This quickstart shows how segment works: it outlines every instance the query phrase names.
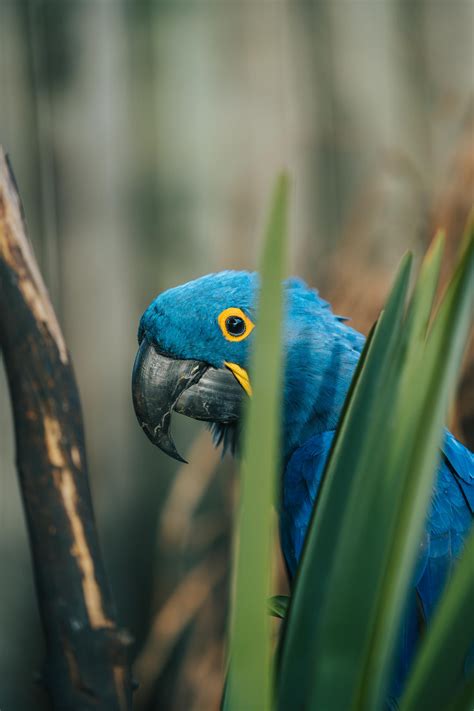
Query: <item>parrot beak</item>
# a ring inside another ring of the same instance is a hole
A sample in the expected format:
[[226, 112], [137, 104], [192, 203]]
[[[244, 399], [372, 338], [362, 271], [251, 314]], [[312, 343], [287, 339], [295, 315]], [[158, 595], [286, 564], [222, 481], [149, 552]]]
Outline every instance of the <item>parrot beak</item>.
[[244, 390], [232, 372], [228, 368], [216, 369], [201, 361], [176, 359], [163, 355], [145, 338], [141, 344], [134, 363], [132, 379], [132, 392], [134, 407], [138, 421], [150, 440], [164, 452], [179, 461], [185, 462], [178, 452], [171, 436], [171, 414], [173, 410], [194, 419], [225, 424], [236, 422], [239, 418]]

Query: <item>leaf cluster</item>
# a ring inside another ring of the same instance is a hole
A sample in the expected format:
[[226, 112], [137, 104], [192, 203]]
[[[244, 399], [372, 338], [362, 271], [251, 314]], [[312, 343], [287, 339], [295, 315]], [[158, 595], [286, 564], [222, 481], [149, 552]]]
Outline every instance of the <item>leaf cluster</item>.
[[[287, 180], [283, 176], [277, 185], [270, 216], [263, 259], [259, 323], [253, 366], [254, 394], [247, 412], [240, 512], [237, 526], [232, 615], [229, 651], [230, 668], [224, 704], [227, 711], [278, 709], [377, 710], [384, 707], [397, 638], [413, 574], [438, 465], [443, 429], [472, 321], [474, 297], [474, 228], [470, 226], [451, 279], [436, 309], [435, 304], [444, 240], [442, 233], [436, 236], [410, 294], [411, 254], [403, 258], [393, 287], [382, 314], [369, 337], [350, 390], [326, 470], [290, 601], [279, 596], [268, 601], [271, 575], [272, 507], [279, 468], [278, 446], [281, 400], [282, 357], [281, 353], [282, 279], [285, 267]], [[474, 679], [460, 680], [463, 661], [474, 639], [474, 539], [472, 535], [417, 656], [401, 704], [402, 711], [421, 709], [471, 709], [474, 705]], [[267, 611], [286, 620], [275, 660]]]

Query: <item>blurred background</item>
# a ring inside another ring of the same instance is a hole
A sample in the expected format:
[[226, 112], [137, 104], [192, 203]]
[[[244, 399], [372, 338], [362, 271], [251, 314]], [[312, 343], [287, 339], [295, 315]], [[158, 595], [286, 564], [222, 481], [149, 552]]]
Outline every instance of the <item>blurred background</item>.
[[[448, 230], [447, 266], [451, 262], [474, 197], [474, 0], [168, 0], [0, 0], [0, 141], [10, 153], [25, 204], [31, 239], [71, 350], [83, 403], [93, 493], [101, 539], [121, 622], [134, 637], [135, 676], [140, 683], [135, 707], [142, 711], [205, 711], [218, 708], [222, 682], [232, 516], [236, 485], [235, 465], [212, 450], [208, 433], [191, 421], [175, 417], [176, 438], [191, 464], [182, 468], [153, 448], [140, 431], [131, 408], [130, 381], [139, 315], [158, 291], [214, 270], [257, 267], [261, 232], [274, 176], [284, 166], [292, 177], [290, 270], [313, 284], [365, 333], [379, 312], [401, 254], [409, 247], [420, 257], [438, 226]], [[43, 650], [25, 527], [16, 477], [10, 405], [3, 373], [0, 369], [0, 708], [5, 711], [49, 708], [41, 686], [34, 682], [41, 673]], [[462, 440], [474, 446], [474, 368], [468, 355], [452, 425]], [[284, 592], [285, 580], [279, 579], [276, 592]]]

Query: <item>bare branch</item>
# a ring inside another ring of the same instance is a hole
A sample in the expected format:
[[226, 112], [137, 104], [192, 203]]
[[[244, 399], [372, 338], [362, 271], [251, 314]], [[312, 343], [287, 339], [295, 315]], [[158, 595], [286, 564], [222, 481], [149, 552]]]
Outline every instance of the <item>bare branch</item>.
[[125, 711], [131, 708], [131, 676], [127, 658], [128, 635], [117, 629], [115, 611], [99, 549], [88, 479], [80, 402], [70, 359], [63, 336], [27, 238], [17, 187], [5, 154], [0, 147], [0, 344], [3, 351], [14, 415], [19, 478], [29, 533], [38, 599], [47, 645], [45, 681], [55, 709]]

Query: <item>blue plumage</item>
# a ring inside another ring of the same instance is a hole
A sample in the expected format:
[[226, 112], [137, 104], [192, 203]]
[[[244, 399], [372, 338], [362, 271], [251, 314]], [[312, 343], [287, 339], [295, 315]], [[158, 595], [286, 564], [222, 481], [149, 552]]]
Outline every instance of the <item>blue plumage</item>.
[[[343, 318], [334, 315], [328, 303], [299, 279], [290, 279], [285, 284], [286, 307], [284, 349], [285, 359], [283, 431], [283, 468], [280, 507], [280, 531], [282, 548], [290, 576], [295, 574], [313, 508], [318, 495], [324, 469], [346, 395], [364, 343], [364, 337], [348, 326]], [[474, 456], [446, 430], [434, 489], [413, 583], [400, 636], [392, 693], [398, 697], [423, 627], [429, 622], [472, 524], [474, 511]], [[217, 323], [219, 312], [230, 307], [238, 307], [255, 320], [258, 276], [244, 272], [221, 272], [173, 289], [157, 297], [142, 317], [140, 328], [161, 349], [177, 358], [202, 359], [218, 369], [229, 361], [248, 369], [248, 358], [254, 334], [237, 343], [224, 339]]]
[[[394, 697], [399, 697], [423, 629], [432, 617], [437, 603], [444, 589], [456, 560], [460, 557], [464, 542], [473, 524], [472, 500], [474, 496], [474, 456], [446, 430], [442, 447], [443, 451], [434, 488], [414, 577], [413, 591], [408, 602], [400, 637], [392, 687]], [[290, 575], [294, 576], [301, 553], [308, 524], [319, 490], [323, 473], [335, 432], [326, 431], [311, 438], [294, 452], [284, 469], [280, 518], [280, 533], [282, 547]]]

